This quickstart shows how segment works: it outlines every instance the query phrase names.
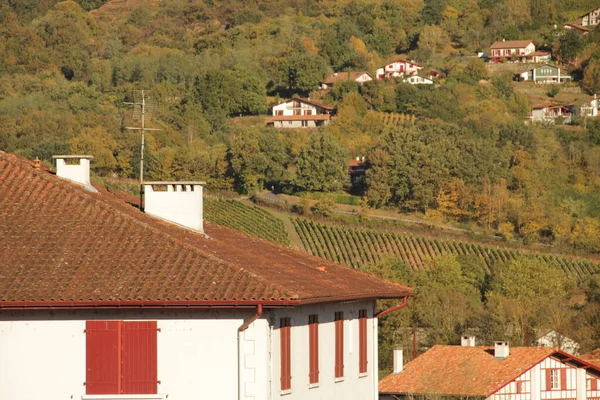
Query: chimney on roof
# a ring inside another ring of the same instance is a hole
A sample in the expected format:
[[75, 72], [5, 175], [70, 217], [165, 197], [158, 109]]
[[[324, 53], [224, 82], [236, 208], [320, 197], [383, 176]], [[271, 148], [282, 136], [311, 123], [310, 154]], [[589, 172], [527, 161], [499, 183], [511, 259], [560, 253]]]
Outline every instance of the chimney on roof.
[[506, 41], [504, 37], [502, 40], [504, 43]]
[[506, 359], [509, 355], [510, 354], [509, 343], [504, 341], [497, 341], [495, 342], [494, 343], [494, 358], [499, 359]]
[[41, 169], [41, 161], [36, 155], [36, 159], [34, 161], [34, 169], [39, 170]]
[[474, 347], [475, 345], [475, 336], [463, 335], [461, 338], [461, 346], [464, 347]]
[[397, 374], [403, 371], [403, 350], [401, 349], [394, 349], [393, 354], [393, 374]]
[[56, 175], [61, 178], [67, 179], [78, 184], [82, 185], [87, 189], [95, 192], [96, 191], [91, 184], [90, 177], [90, 161], [94, 157], [90, 155], [57, 155], [52, 157], [56, 162]]
[[204, 234], [203, 225], [203, 186], [206, 182], [193, 181], [188, 182], [144, 182], [145, 207], [144, 211], [151, 215], [196, 231]]

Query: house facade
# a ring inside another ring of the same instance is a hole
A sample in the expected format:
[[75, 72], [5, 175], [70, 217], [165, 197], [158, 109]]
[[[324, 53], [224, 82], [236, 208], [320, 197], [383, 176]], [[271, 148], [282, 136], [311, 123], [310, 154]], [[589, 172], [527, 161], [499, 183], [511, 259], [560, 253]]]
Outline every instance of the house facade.
[[321, 89], [329, 89], [333, 87], [336, 82], [349, 81], [353, 81], [358, 83], [362, 85], [364, 83], [373, 80], [374, 78], [371, 74], [365, 71], [360, 71], [356, 72], [343, 72], [335, 73], [327, 77], [321, 84]]
[[[404, 306], [411, 290], [356, 270], [245, 235], [209, 222], [197, 225], [202, 182], [144, 182], [146, 213], [133, 206], [138, 197], [96, 187], [97, 192], [89, 191], [79, 172], [68, 176], [55, 175], [20, 157], [0, 152], [0, 285], [3, 289], [0, 299], [0, 399], [173, 399], [323, 399], [328, 398], [377, 399], [377, 298], [399, 299], [398, 309]], [[84, 170], [90, 163], [79, 163]]]
[[395, 372], [380, 380], [380, 400], [406, 399], [421, 396], [450, 396], [479, 398], [489, 400], [529, 400], [574, 399], [578, 400], [595, 399], [600, 395], [599, 387], [600, 368], [556, 348], [530, 347], [510, 348], [507, 342], [496, 342], [493, 347], [463, 344], [463, 346], [435, 346], [403, 367], [395, 367]]
[[272, 117], [267, 121], [267, 125], [271, 125], [277, 128], [313, 128], [327, 125], [331, 120], [331, 114], [335, 108], [307, 99], [298, 97], [277, 105], [272, 108]]
[[536, 51], [535, 44], [530, 40], [519, 40], [507, 41], [506, 40], [494, 42], [490, 47], [489, 57], [492, 62], [497, 62], [503, 59], [516, 62], [544, 62], [550, 60], [550, 53], [541, 51]]
[[549, 124], [554, 124], [558, 119], [562, 119], [562, 123], [566, 123], [570, 122], [573, 113], [571, 108], [564, 106], [548, 104], [540, 104], [532, 106], [529, 118], [533, 122], [539, 122]]
[[589, 117], [595, 117], [600, 115], [600, 99], [595, 93], [594, 96], [590, 97], [585, 103], [580, 106], [578, 111], [580, 116]]
[[385, 65], [381, 67], [376, 70], [376, 78], [381, 79], [397, 77], [402, 77], [406, 75], [412, 75], [418, 73], [423, 67], [411, 61], [403, 60], [401, 59]]
[[536, 343], [538, 346], [549, 347], [556, 347], [565, 352], [574, 355], [579, 355], [579, 351], [580, 345], [572, 339], [562, 335], [554, 330], [551, 330], [546, 332], [536, 339]]
[[585, 14], [580, 16], [581, 20], [581, 26], [585, 27], [590, 26], [594, 26], [600, 24], [600, 6], [599, 8], [592, 10]]
[[404, 79], [403, 78], [403, 82], [408, 83], [414, 85], [419, 85], [423, 84], [430, 85], [434, 83], [433, 80], [417, 75], [413, 75]]
[[543, 66], [536, 67], [522, 73], [519, 76], [521, 81], [531, 81], [535, 83], [563, 83], [571, 81], [571, 75], [564, 75], [561, 71], [560, 67], [551, 65], [541, 65]]

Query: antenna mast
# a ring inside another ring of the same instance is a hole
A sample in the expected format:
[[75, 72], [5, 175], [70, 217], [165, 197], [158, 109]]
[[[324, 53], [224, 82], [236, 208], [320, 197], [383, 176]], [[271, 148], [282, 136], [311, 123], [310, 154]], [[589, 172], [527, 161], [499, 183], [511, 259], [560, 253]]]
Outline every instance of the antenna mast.
[[145, 124], [146, 120], [150, 120], [154, 109], [154, 103], [149, 91], [143, 90], [133, 90], [133, 102], [125, 102], [125, 104], [129, 104], [134, 106], [133, 113], [133, 121], [141, 121], [141, 127], [126, 127], [126, 129], [133, 130], [141, 130], [141, 138], [140, 163], [140, 207], [143, 211], [143, 193], [144, 171], [145, 136], [145, 131], [157, 131], [160, 129], [150, 128], [146, 128]]

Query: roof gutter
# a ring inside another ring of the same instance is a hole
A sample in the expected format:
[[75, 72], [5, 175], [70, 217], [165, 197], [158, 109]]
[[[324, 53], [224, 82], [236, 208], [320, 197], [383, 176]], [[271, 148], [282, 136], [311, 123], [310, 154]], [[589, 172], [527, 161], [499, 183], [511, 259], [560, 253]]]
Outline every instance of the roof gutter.
[[263, 305], [259, 303], [256, 307], [256, 313], [248, 319], [244, 321], [238, 329], [237, 336], [237, 348], [238, 376], [238, 400], [243, 400], [243, 374], [244, 358], [243, 347], [244, 333], [247, 328], [255, 321], [262, 316], [263, 312]]
[[183, 301], [175, 300], [158, 301], [148, 300], [139, 300], [113, 301], [34, 301], [0, 302], [0, 311], [5, 310], [43, 310], [72, 309], [132, 309], [145, 308], [160, 309], [169, 308], [210, 309], [253, 308], [265, 306], [271, 308], [284, 308], [297, 306], [302, 304], [301, 300], [181, 300]]
[[402, 303], [398, 304], [398, 305], [391, 307], [376, 314], [375, 317], [378, 318], [403, 308], [407, 305], [407, 300], [408, 296], [404, 296], [403, 299]]

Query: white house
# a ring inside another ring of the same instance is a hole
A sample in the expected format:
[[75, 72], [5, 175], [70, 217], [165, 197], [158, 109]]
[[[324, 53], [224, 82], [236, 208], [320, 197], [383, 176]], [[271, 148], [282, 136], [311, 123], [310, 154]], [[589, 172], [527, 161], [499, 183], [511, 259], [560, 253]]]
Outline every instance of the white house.
[[579, 351], [580, 345], [572, 339], [562, 335], [554, 330], [551, 330], [546, 332], [542, 335], [535, 341], [538, 346], [549, 347], [556, 347], [570, 354], [579, 355]]
[[414, 85], [426, 84], [428, 85], [433, 84], [433, 80], [417, 75], [413, 75], [403, 79], [403, 82], [408, 83]]
[[546, 62], [550, 60], [550, 52], [536, 51], [535, 44], [530, 40], [515, 40], [509, 41], [503, 40], [494, 42], [490, 47], [490, 60], [494, 62], [498, 62], [502, 59], [519, 62]]
[[563, 83], [571, 81], [571, 76], [563, 74], [560, 67], [552, 65], [546, 64], [531, 69], [520, 74], [519, 75], [519, 79], [523, 81], [532, 81], [535, 83]]
[[396, 354], [394, 372], [380, 381], [380, 400], [410, 399], [420, 396], [424, 398], [451, 396], [463, 398], [479, 398], [489, 400], [530, 400], [573, 399], [577, 400], [596, 399], [600, 396], [600, 388], [599, 384], [600, 368], [556, 348], [536, 347], [518, 347], [510, 348], [507, 342], [496, 342], [494, 346], [475, 346], [474, 341], [463, 340], [463, 346], [445, 346], [437, 345], [410, 362], [403, 366], [400, 355]]
[[595, 117], [600, 115], [600, 97], [599, 99], [595, 93], [594, 96], [590, 97], [588, 101], [587, 101], [579, 107], [579, 115], [584, 116], [591, 117]]
[[197, 224], [197, 213], [202, 210], [201, 182], [147, 182], [145, 193], [146, 214], [133, 206], [138, 197], [100, 188], [94, 193], [77, 181], [82, 174], [74, 173], [69, 177], [53, 174], [20, 157], [0, 152], [0, 399], [22, 400], [39, 399], [139, 399], [185, 400], [190, 399], [376, 399], [378, 390], [376, 298], [404, 299], [389, 312], [404, 306], [411, 289], [355, 270], [249, 236], [212, 223]]
[[374, 78], [369, 72], [361, 71], [357, 71], [353, 72], [337, 72], [332, 75], [328, 76], [321, 84], [321, 89], [329, 89], [333, 87], [335, 83], [345, 81], [353, 81], [358, 83], [362, 85], [364, 83], [373, 80]]
[[333, 107], [304, 98], [297, 97], [290, 100], [274, 106], [272, 112], [272, 116], [266, 123], [279, 128], [312, 128], [327, 125], [331, 119], [331, 114], [334, 109]]
[[600, 7], [596, 9], [594, 9], [585, 14], [580, 16], [581, 20], [581, 26], [594, 26], [600, 24]]
[[562, 119], [566, 124], [570, 121], [573, 114], [571, 108], [565, 106], [548, 104], [538, 104], [532, 106], [529, 118], [532, 122], [539, 122], [549, 124], [554, 124], [558, 119]]
[[412, 75], [418, 73], [423, 67], [419, 65], [412, 61], [409, 61], [400, 59], [385, 65], [381, 67], [376, 70], [376, 78], [380, 79], [396, 77], [402, 77], [406, 75]]

